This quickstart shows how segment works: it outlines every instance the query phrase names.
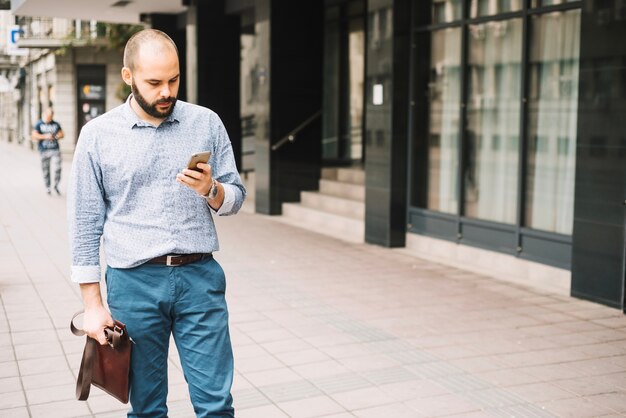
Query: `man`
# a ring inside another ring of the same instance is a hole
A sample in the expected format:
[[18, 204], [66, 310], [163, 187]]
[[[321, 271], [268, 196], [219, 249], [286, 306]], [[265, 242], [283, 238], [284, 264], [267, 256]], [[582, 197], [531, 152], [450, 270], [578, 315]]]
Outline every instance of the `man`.
[[[126, 324], [129, 335], [134, 341], [131, 363], [129, 417], [167, 417], [167, 359], [170, 334], [174, 337], [196, 415], [200, 417], [233, 417], [231, 390], [233, 374], [233, 359], [228, 327], [224, 272], [212, 255], [219, 247], [212, 214], [229, 215], [237, 213], [246, 196], [235, 165], [232, 148], [223, 124], [215, 113], [205, 108], [176, 100], [180, 77], [177, 50], [172, 40], [163, 32], [147, 29], [134, 35], [126, 44], [122, 77], [133, 93], [124, 104], [92, 120], [83, 127], [74, 158], [69, 204], [70, 236], [72, 248], [72, 281], [79, 282], [85, 310], [83, 327], [87, 335], [105, 345], [104, 327], [113, 325], [112, 317]], [[104, 308], [100, 293], [99, 242], [102, 234], [107, 266], [106, 270], [107, 300], [111, 314]], [[185, 168], [191, 155], [199, 151], [212, 151], [209, 164], [198, 163], [199, 172]]]
[[32, 132], [32, 139], [38, 142], [38, 150], [40, 154], [44, 180], [48, 195], [51, 194], [51, 161], [53, 161], [55, 166], [54, 189], [57, 194], [60, 195], [59, 186], [61, 175], [61, 155], [58, 140], [63, 138], [64, 134], [59, 123], [53, 120], [53, 111], [50, 107], [44, 110], [40, 120], [36, 123]]

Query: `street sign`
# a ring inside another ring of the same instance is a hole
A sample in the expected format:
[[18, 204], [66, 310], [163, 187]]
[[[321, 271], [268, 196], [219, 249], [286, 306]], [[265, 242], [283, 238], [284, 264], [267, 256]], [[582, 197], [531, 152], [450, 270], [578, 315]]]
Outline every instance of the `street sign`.
[[23, 56], [28, 55], [28, 50], [24, 48], [18, 48], [17, 41], [20, 37], [23, 32], [19, 25], [12, 25], [8, 27], [7, 40], [7, 55], [16, 55]]

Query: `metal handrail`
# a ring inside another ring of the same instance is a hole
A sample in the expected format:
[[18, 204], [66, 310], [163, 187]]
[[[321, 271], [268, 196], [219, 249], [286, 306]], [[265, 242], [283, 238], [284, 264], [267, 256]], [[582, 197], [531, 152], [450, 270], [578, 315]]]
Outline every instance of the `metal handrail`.
[[294, 142], [298, 133], [306, 127], [322, 114], [322, 110], [320, 109], [290, 132], [284, 137], [271, 147], [271, 151], [275, 151], [281, 147], [285, 144], [289, 142]]

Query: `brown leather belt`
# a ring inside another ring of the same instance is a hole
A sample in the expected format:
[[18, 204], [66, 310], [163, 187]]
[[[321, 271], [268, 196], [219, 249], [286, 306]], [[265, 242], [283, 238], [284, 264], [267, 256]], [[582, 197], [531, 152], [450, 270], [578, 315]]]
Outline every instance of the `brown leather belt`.
[[171, 254], [158, 257], [152, 259], [146, 262], [152, 264], [159, 264], [169, 266], [180, 266], [198, 261], [209, 258], [212, 258], [212, 253], [195, 253], [193, 254]]

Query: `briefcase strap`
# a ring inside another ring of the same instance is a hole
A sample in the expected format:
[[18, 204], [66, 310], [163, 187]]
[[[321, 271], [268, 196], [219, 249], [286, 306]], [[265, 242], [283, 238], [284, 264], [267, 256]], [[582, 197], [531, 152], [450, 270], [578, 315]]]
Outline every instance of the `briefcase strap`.
[[94, 339], [87, 337], [86, 345], [85, 346], [78, 376], [76, 386], [76, 398], [82, 401], [87, 400], [89, 396], [92, 379], [92, 366], [96, 355], [97, 343]]

